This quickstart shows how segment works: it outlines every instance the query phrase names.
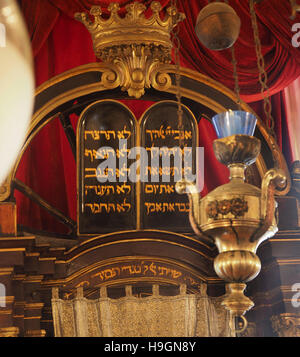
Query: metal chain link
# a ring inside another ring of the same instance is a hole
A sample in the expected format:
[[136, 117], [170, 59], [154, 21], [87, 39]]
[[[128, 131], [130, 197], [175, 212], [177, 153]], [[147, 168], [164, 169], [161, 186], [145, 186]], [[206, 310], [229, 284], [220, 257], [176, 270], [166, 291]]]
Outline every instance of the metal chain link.
[[[176, 68], [175, 78], [176, 80], [176, 96], [178, 105], [178, 109], [177, 113], [178, 117], [179, 142], [179, 145], [182, 150], [184, 147], [184, 136], [183, 129], [184, 131], [183, 120], [182, 98], [181, 83], [180, 60], [180, 52], [181, 44], [179, 36], [179, 25], [177, 24], [174, 28], [172, 32], [173, 33], [172, 40], [173, 47], [174, 51], [174, 60]], [[178, 9], [177, 4], [178, 6], [177, 0], [172, 0], [171, 3], [171, 7], [177, 10]]]
[[[235, 52], [235, 48], [233, 44], [230, 49], [231, 49], [231, 53], [233, 69], [233, 74], [235, 85], [235, 92], [237, 96], [237, 103], [240, 111], [241, 109], [241, 103], [240, 90], [238, 74], [237, 67], [237, 62]], [[223, 1], [227, 4], [229, 4], [229, 0], [225, 0]]]
[[237, 69], [237, 62], [235, 54], [235, 49], [234, 44], [231, 48], [231, 52], [233, 68], [233, 75], [235, 83], [235, 92], [237, 96], [237, 102], [239, 109], [240, 111], [241, 109], [241, 103], [240, 90], [238, 74]]
[[270, 134], [276, 139], [276, 134], [274, 129], [275, 127], [275, 123], [274, 119], [272, 115], [272, 105], [270, 99], [270, 93], [269, 88], [267, 84], [268, 80], [268, 76], [265, 67], [265, 63], [264, 58], [262, 52], [261, 43], [260, 39], [256, 13], [255, 10], [255, 0], [250, 0], [250, 12], [253, 31], [257, 58], [257, 62], [259, 73], [259, 80], [261, 87], [261, 92], [264, 102], [264, 109]]

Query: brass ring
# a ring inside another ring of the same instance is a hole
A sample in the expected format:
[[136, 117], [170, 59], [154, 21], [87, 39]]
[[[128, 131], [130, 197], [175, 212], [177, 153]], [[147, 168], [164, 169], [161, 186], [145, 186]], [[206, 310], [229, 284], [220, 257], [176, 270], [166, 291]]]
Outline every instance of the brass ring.
[[235, 315], [234, 317], [230, 319], [230, 323], [229, 324], [230, 328], [235, 334], [239, 334], [243, 332], [247, 329], [248, 323], [247, 319], [242, 315], [240, 316], [236, 316], [239, 317], [243, 320], [243, 325], [241, 329], [236, 329], [234, 325], [233, 324]]

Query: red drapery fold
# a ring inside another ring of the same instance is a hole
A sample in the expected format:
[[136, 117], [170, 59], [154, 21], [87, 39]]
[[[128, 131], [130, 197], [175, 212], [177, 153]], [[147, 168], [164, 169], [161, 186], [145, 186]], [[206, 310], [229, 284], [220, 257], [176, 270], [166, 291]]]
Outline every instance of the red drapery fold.
[[24, 16], [26, 20], [31, 40], [33, 51], [34, 56], [36, 56], [49, 36], [58, 18], [60, 13], [58, 9], [50, 2], [43, 0], [37, 0], [31, 1], [25, 0], [21, 0], [21, 8]]
[[[35, 58], [36, 82], [37, 86], [54, 76], [77, 66], [96, 61], [90, 35], [84, 26], [74, 19], [74, 12], [87, 11], [93, 5], [107, 6], [112, 1], [98, 0], [21, 0], [23, 12], [27, 21]], [[41, 131], [25, 154], [16, 176], [31, 187], [50, 203], [76, 221], [76, 191], [75, 162], [62, 128], [58, 120]], [[276, 120], [276, 131], [279, 143], [289, 159], [289, 146], [287, 142], [284, 99], [281, 91], [300, 75], [300, 61], [299, 50], [291, 45], [292, 34], [291, 29], [293, 21], [289, 18], [291, 10], [288, 1], [268, 0], [257, 5], [257, 11], [262, 44], [262, 50], [266, 60], [266, 68], [268, 73], [270, 90], [272, 94], [273, 115]], [[199, 11], [207, 4], [207, 0], [178, 0], [179, 9], [187, 14], [187, 19], [180, 25], [181, 53], [182, 65], [203, 73], [232, 89], [234, 85], [230, 51], [213, 52], [204, 48], [196, 37], [194, 28]], [[242, 21], [241, 34], [235, 46], [238, 63], [238, 69], [242, 98], [249, 103], [259, 115], [263, 118], [263, 107], [258, 80], [258, 73], [250, 19], [248, 1], [231, 0], [230, 4], [234, 7]], [[214, 130], [205, 121], [201, 121], [199, 126], [200, 146], [204, 146], [206, 155], [204, 194], [227, 180], [228, 171], [214, 157], [211, 144], [215, 137]], [[16, 195], [19, 213], [18, 218], [20, 224], [44, 230], [65, 232], [64, 228], [45, 212], [18, 193]], [[148, 102], [131, 100], [126, 103], [138, 116], [149, 106]], [[124, 7], [133, 1], [118, 0], [124, 14]], [[160, 0], [164, 8], [169, 4], [170, 0]], [[75, 128], [77, 118], [73, 117], [72, 121]], [[152, 0], [142, 1], [148, 6]]]

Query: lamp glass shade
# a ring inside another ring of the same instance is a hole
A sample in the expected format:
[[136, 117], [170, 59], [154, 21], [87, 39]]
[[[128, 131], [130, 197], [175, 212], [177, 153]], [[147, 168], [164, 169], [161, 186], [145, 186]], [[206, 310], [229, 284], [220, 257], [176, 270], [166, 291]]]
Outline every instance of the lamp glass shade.
[[212, 118], [212, 122], [217, 134], [218, 138], [222, 138], [238, 134], [253, 136], [257, 122], [257, 118], [251, 113], [243, 111], [228, 111], [216, 115]]
[[30, 41], [24, 21], [16, 0], [1, 0], [0, 3], [0, 102], [0, 186], [8, 175], [16, 159], [25, 139], [33, 109], [34, 93], [34, 79], [32, 54]]

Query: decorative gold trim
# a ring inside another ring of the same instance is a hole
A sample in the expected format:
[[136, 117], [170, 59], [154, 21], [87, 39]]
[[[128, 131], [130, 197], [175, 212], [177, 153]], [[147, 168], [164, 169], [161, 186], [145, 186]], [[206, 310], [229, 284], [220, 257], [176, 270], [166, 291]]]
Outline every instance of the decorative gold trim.
[[6, 306], [7, 305], [14, 303], [15, 299], [15, 296], [0, 296], [0, 300], [1, 302], [4, 301], [6, 302]]
[[47, 257], [43, 258], [39, 258], [39, 261], [55, 261], [56, 259], [56, 257]]
[[12, 313], [12, 309], [6, 309], [4, 310], [0, 310], [0, 316], [3, 315], [11, 315]]
[[294, 264], [299, 265], [300, 263], [300, 259], [277, 259], [276, 261], [278, 265], [296, 265]]
[[193, 248], [174, 242], [166, 240], [162, 240], [154, 238], [142, 238], [138, 239], [127, 239], [125, 240], [106, 243], [100, 243], [100, 244], [96, 246], [79, 253], [73, 257], [67, 260], [66, 259], [66, 263], [70, 263], [72, 261], [85, 254], [97, 249], [108, 246], [127, 243], [125, 244], [131, 243], [144, 242], [148, 242], [163, 243], [181, 247], [188, 250], [192, 251], [199, 255], [201, 255], [207, 259], [211, 261], [213, 260], [212, 258], [197, 250]]
[[[173, 236], [177, 236], [191, 241], [199, 244], [204, 246], [204, 247], [212, 252], [215, 248], [206, 244], [206, 243], [200, 240], [190, 236], [178, 233], [168, 231], [153, 229], [143, 229], [142, 232], [144, 232], [153, 233], [151, 232], [157, 233], [168, 234]], [[78, 245], [75, 246], [71, 248], [64, 254], [68, 254], [79, 247], [87, 244], [95, 240], [97, 240], [105, 237], [109, 237], [113, 236], [118, 235], [141, 232], [140, 230], [128, 230], [126, 231], [120, 231], [116, 232], [108, 233], [101, 235], [94, 236], [94, 235], [89, 239], [82, 242]]]
[[19, 328], [15, 327], [8, 327], [6, 328], [0, 328], [0, 337], [18, 337], [19, 333]]
[[14, 269], [15, 268], [11, 268], [3, 267], [5, 268], [0, 268], [0, 276], [7, 275], [9, 275], [13, 273]]
[[5, 248], [1, 249], [0, 247], [0, 253], [16, 252], [25, 252], [26, 250], [26, 248]]
[[[66, 71], [51, 78], [40, 85], [36, 88], [35, 95], [36, 96], [42, 93], [42, 92], [66, 79], [79, 75], [86, 72], [99, 72], [99, 74], [101, 74], [104, 70], [110, 68], [107, 64], [95, 62], [94, 63], [84, 64]], [[99, 77], [99, 82], [100, 80], [100, 76]]]
[[[146, 283], [153, 284], [151, 285], [158, 284], [163, 284], [176, 286], [180, 285], [173, 280], [167, 278], [149, 277], [139, 277], [138, 279], [132, 278], [122, 278], [115, 281], [106, 282], [95, 285], [94, 288], [106, 287], [121, 286], [132, 285], [142, 283], [140, 282]], [[197, 293], [199, 291], [196, 289], [190, 289]], [[208, 281], [202, 280], [205, 284]]]
[[26, 237], [17, 237], [14, 236], [10, 237], [0, 237], [0, 245], [2, 240], [3, 241], [5, 242], [9, 240], [11, 242], [19, 242], [28, 240], [29, 241], [34, 239], [36, 238], [32, 236]]
[[40, 255], [40, 253], [36, 252], [29, 252], [27, 253], [26, 251], [26, 257], [39, 257]]
[[26, 276], [24, 280], [24, 283], [38, 283], [40, 282], [44, 279], [44, 275], [38, 275], [34, 276]]
[[[74, 273], [67, 277], [63, 279], [49, 280], [41, 282], [42, 286], [52, 286], [65, 285], [76, 279], [97, 269], [113, 264], [121, 263], [134, 260], [138, 260], [142, 261], [149, 260], [153, 260], [158, 263], [164, 263], [176, 266], [190, 273], [195, 276], [200, 280], [207, 282], [220, 283], [223, 281], [217, 277], [207, 277], [203, 275], [198, 271], [183, 263], [173, 260], [170, 258], [165, 258], [149, 256], [126, 256], [120, 257], [112, 258], [95, 263], [87, 266]], [[151, 282], [156, 277], [152, 278], [150, 278]], [[140, 281], [140, 277], [136, 282]], [[112, 281], [107, 284], [114, 283]]]
[[27, 332], [26, 330], [25, 337], [45, 337], [46, 335], [46, 331], [44, 330], [28, 330]]

